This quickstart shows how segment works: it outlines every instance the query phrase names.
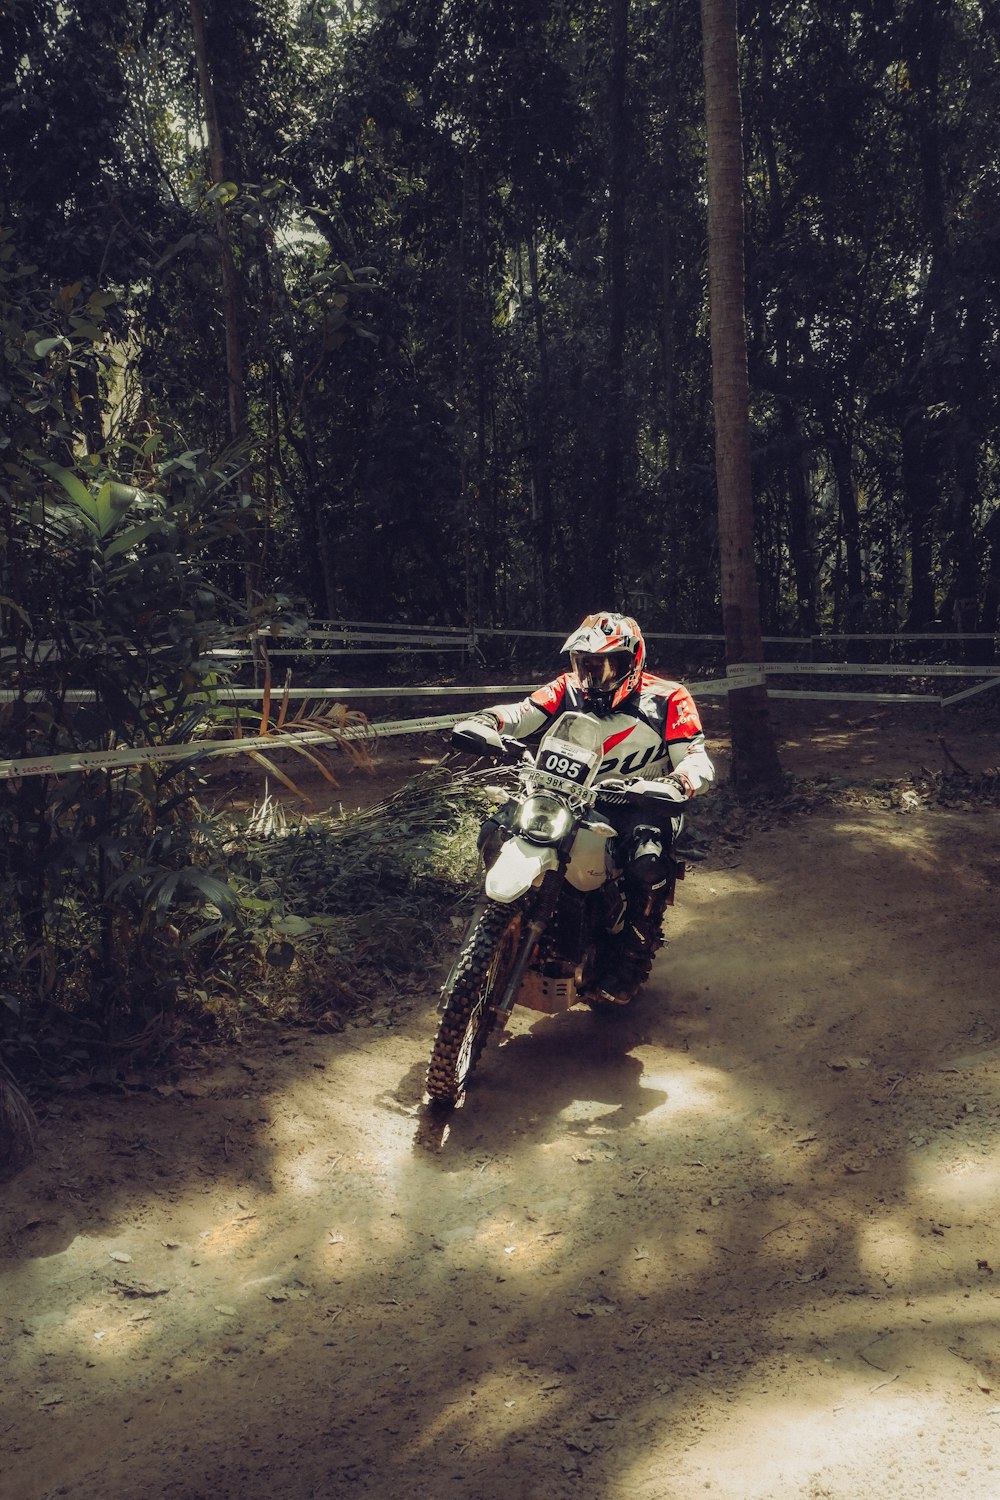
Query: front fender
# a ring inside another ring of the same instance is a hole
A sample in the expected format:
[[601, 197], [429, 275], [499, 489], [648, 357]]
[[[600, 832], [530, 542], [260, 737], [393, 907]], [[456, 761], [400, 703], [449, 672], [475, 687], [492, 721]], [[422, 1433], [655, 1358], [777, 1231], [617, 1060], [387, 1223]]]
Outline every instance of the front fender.
[[497, 858], [486, 874], [485, 891], [489, 899], [508, 904], [523, 896], [547, 871], [558, 867], [557, 851], [549, 846], [535, 845], [516, 835], [504, 842]]

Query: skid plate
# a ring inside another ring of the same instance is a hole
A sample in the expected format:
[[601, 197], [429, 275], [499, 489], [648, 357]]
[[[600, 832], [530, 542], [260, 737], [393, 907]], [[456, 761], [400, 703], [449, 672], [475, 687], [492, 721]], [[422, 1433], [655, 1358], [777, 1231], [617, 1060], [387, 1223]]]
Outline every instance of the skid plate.
[[518, 1005], [546, 1014], [556, 1014], [573, 1006], [579, 1000], [575, 976], [547, 976], [530, 970], [524, 977], [516, 999]]

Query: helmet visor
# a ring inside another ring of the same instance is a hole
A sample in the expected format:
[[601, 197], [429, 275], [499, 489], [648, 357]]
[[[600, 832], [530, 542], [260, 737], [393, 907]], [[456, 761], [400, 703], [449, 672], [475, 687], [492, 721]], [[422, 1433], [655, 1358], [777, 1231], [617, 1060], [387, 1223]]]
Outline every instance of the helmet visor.
[[571, 652], [571, 662], [581, 684], [585, 691], [611, 692], [624, 681], [632, 666], [632, 656], [630, 652], [618, 651], [605, 653]]

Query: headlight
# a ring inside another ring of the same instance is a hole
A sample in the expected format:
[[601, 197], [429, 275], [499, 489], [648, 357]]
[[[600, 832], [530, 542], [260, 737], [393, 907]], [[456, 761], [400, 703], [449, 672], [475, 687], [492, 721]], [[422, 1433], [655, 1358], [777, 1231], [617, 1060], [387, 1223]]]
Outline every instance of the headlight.
[[518, 812], [515, 825], [517, 831], [530, 840], [545, 844], [557, 844], [568, 834], [574, 823], [573, 814], [556, 798], [544, 795], [535, 795], [526, 799]]

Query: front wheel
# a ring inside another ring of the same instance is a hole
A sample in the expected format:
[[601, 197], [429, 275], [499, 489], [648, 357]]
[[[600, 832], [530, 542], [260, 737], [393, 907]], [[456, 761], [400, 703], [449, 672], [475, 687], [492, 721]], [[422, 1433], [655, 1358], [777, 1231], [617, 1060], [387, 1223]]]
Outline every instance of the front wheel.
[[519, 948], [522, 926], [522, 908], [490, 903], [468, 935], [445, 996], [444, 1009], [430, 1059], [426, 1087], [431, 1100], [446, 1104], [456, 1104], [480, 1055], [496, 1019], [496, 1006], [509, 977]]

